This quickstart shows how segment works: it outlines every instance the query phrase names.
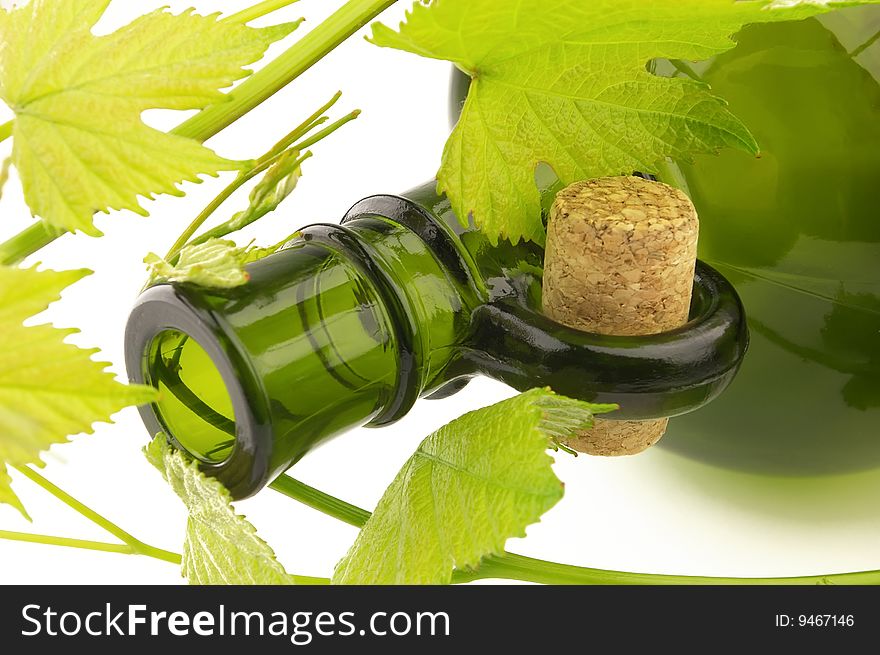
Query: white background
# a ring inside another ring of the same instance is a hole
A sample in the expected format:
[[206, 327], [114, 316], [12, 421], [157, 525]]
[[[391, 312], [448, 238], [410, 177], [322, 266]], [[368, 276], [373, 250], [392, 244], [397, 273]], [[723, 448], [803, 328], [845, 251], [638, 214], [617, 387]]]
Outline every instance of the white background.
[[[621, 459], [557, 456], [556, 471], [566, 485], [566, 497], [521, 539], [507, 544], [515, 552], [586, 566], [646, 572], [728, 576], [799, 575], [880, 568], [880, 512], [870, 500], [878, 498], [880, 472], [818, 481], [771, 482], [759, 477], [709, 468], [656, 448], [642, 456]], [[356, 36], [286, 90], [209, 143], [222, 154], [240, 158], [256, 157], [339, 88], [345, 92], [338, 115], [358, 106], [365, 112], [358, 121], [315, 149], [299, 189], [279, 212], [249, 234], [268, 244], [311, 222], [336, 221], [355, 200], [373, 193], [403, 191], [431, 177], [436, 171], [447, 132], [448, 65], [373, 46]], [[163, 254], [189, 221], [225, 183], [212, 179], [201, 185], [187, 185], [187, 199], [164, 198], [148, 204], [150, 219], [124, 213], [96, 218], [105, 238], [65, 237], [32, 259], [57, 269], [88, 267], [96, 274], [69, 290], [47, 316], [60, 326], [79, 326], [76, 344], [100, 347], [121, 375], [123, 329], [129, 308], [146, 276], [141, 261], [148, 250]], [[139, 453], [148, 437], [134, 409], [119, 414], [114, 424], [50, 450], [44, 475], [149, 544], [180, 551], [185, 519], [181, 504]], [[312, 453], [294, 469], [296, 477], [369, 509], [423, 437], [463, 412], [499, 401], [513, 393], [501, 384], [478, 379], [466, 392], [444, 401], [421, 401], [403, 421], [383, 430], [357, 430]], [[176, 567], [149, 559], [0, 541], [0, 583], [182, 583]], [[269, 491], [238, 505], [275, 549], [290, 572], [327, 577], [357, 534], [355, 530]], [[9, 507], [0, 506], [0, 529], [105, 540], [108, 536], [15, 474], [15, 488], [35, 520], [30, 524]], [[135, 3], [115, 1], [97, 31], [107, 31], [154, 7], [170, 4], [176, 12], [194, 4], [203, 11], [233, 12], [250, 4], [249, 0], [146, 1]], [[275, 55], [342, 3], [306, 0], [271, 17], [278, 21], [307, 16], [306, 26], [270, 51]], [[14, 176], [0, 206], [0, 238], [7, 238], [30, 222]], [[181, 120], [181, 114], [150, 112], [149, 122], [168, 129]], [[383, 21], [394, 25], [403, 15], [404, 2], [383, 15]], [[229, 204], [228, 211], [240, 209], [246, 193]], [[0, 108], [0, 123], [9, 117]]]

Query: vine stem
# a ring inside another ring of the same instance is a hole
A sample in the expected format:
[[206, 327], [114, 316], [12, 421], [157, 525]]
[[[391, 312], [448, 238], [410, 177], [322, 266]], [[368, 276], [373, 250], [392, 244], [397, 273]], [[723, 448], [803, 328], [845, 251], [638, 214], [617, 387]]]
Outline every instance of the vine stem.
[[669, 61], [676, 70], [692, 80], [703, 83], [704, 81], [698, 72], [688, 63], [679, 59], [671, 59]]
[[0, 126], [0, 144], [7, 139], [12, 135], [14, 121], [11, 120], [1, 125]]
[[656, 165], [656, 172], [660, 181], [681, 190], [690, 195], [687, 182], [680, 168], [668, 157], [659, 161]]
[[[233, 233], [242, 230], [258, 220], [264, 214], [258, 213], [252, 213], [247, 220], [241, 220], [235, 217], [205, 232], [187, 244], [192, 246], [199, 245], [213, 239], [220, 239]], [[308, 159], [312, 157], [312, 152], [306, 152], [294, 162], [293, 167], [298, 168]], [[280, 155], [277, 160], [273, 160], [273, 166], [280, 159]]]
[[370, 517], [371, 513], [356, 506], [334, 497], [291, 477], [287, 475], [282, 475], [269, 485], [274, 490], [309, 507], [356, 528], [362, 528]]
[[[146, 556], [178, 566], [183, 562], [180, 554], [168, 551], [146, 544], [68, 494], [57, 486], [29, 467], [13, 466], [16, 470], [66, 505], [123, 542], [119, 544], [46, 535], [0, 530], [0, 539], [14, 541], [121, 554]], [[290, 576], [298, 585], [328, 585], [331, 581], [327, 578], [296, 575]]]
[[0, 165], [0, 199], [2, 199], [3, 190], [5, 185], [8, 181], [11, 163], [11, 157], [5, 158]]
[[346, 124], [358, 118], [362, 112], [359, 110], [354, 110], [348, 114], [300, 142], [295, 145], [296, 149], [301, 151], [314, 145], [324, 139]]
[[810, 585], [823, 584], [846, 585], [880, 585], [880, 571], [870, 571], [827, 575], [765, 578], [743, 578], [686, 576], [638, 573], [588, 568], [556, 563], [507, 552], [500, 555], [491, 555], [483, 559], [477, 571], [456, 571], [453, 582], [462, 583], [474, 580], [498, 578], [519, 580], [544, 584], [636, 585], [723, 585], [727, 586], [746, 585]]
[[[175, 564], [180, 564], [182, 558], [179, 554], [164, 550], [147, 544], [139, 540], [121, 528], [71, 496], [31, 468], [26, 466], [13, 466], [17, 471], [39, 486], [66, 505], [123, 542], [124, 545], [115, 546], [118, 549], [110, 552], [124, 552], [128, 554], [138, 554]], [[53, 537], [43, 537], [39, 535], [25, 535], [31, 541], [53, 545], [62, 545], [82, 548], [91, 547], [86, 545], [99, 546], [91, 549], [107, 551], [112, 544], [102, 544], [98, 542], [91, 542]], [[0, 537], [6, 538], [2, 536], [8, 533], [0, 532]], [[126, 548], [130, 550], [120, 550]]]
[[[469, 570], [457, 570], [452, 573], [452, 584], [458, 584], [487, 579], [508, 579], [547, 584], [638, 585], [799, 585], [822, 584], [880, 584], [880, 571], [873, 571], [813, 576], [765, 578], [732, 578], [647, 574], [589, 568], [546, 561], [504, 551], [500, 554], [485, 556], [477, 569]], [[283, 474], [269, 486], [276, 491], [336, 519], [361, 529], [370, 517], [370, 512], [334, 497], [289, 476]]]
[[0, 530], [0, 539], [46, 545], [58, 546], [122, 554], [137, 554], [131, 546], [124, 544], [117, 544], [60, 537], [27, 533], [23, 533]]
[[338, 101], [342, 96], [342, 91], [337, 91], [328, 102], [318, 109], [304, 121], [273, 146], [259, 161], [271, 158], [275, 155], [280, 154], [316, 127], [326, 122], [329, 119], [325, 115]]
[[245, 9], [226, 18], [224, 20], [230, 23], [239, 23], [244, 24], [267, 15], [298, 2], [300, 0], [264, 0], [260, 3]]
[[174, 259], [199, 229], [237, 190], [271, 166], [271, 162], [263, 162], [238, 176], [212, 200], [183, 232], [172, 246], [165, 258], [168, 262], [174, 263]]
[[20, 263], [30, 255], [49, 245], [49, 244], [66, 232], [57, 230], [42, 221], [38, 221], [11, 238], [4, 242], [0, 243], [0, 265], [14, 266]]
[[[217, 134], [262, 103], [297, 78], [362, 27], [396, 2], [396, 0], [350, 0], [272, 62], [247, 79], [227, 95], [225, 101], [207, 107], [174, 129], [172, 133], [202, 142]], [[57, 230], [40, 221], [0, 245], [0, 263], [11, 266], [19, 263], [66, 232]], [[0, 125], [0, 142], [6, 132], [11, 133], [12, 122]], [[239, 13], [254, 11], [264, 3], [259, 3], [253, 8]]]
[[[331, 124], [295, 146], [289, 146], [290, 142], [305, 135], [311, 128], [321, 124], [322, 118], [309, 117], [306, 122], [296, 128], [264, 155], [257, 160], [252, 168], [239, 174], [220, 194], [211, 201], [178, 238], [164, 259], [174, 264], [174, 259], [189, 242], [201, 226], [239, 189], [248, 182], [273, 166], [285, 152], [284, 148], [291, 148], [301, 151], [317, 143], [360, 115], [360, 111], [356, 110]], [[208, 238], [225, 236], [246, 226], [232, 226], [227, 222], [196, 240], [192, 243], [202, 243]], [[312, 153], [305, 153], [299, 159], [300, 164], [310, 157]], [[338, 94], [325, 107], [331, 106], [339, 98]]]
[[880, 30], [866, 41], [849, 53], [850, 56], [853, 60], [859, 56], [869, 48], [879, 41], [880, 41]]
[[231, 91], [223, 102], [207, 107], [175, 129], [172, 133], [199, 141], [203, 141], [218, 133], [259, 105], [293, 81], [380, 13], [394, 4], [397, 0], [349, 0], [346, 4], [304, 36], [275, 60]]

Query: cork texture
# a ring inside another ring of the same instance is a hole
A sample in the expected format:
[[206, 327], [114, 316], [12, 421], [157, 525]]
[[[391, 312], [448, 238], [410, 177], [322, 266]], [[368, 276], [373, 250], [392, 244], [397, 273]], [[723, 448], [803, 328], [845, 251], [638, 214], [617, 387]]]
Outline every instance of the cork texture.
[[[543, 286], [543, 310], [551, 319], [570, 327], [599, 334], [618, 335], [648, 335], [673, 329], [687, 322], [691, 299], [699, 229], [697, 213], [689, 198], [682, 192], [667, 185], [635, 177], [614, 177], [578, 182], [561, 191], [557, 196], [549, 217]], [[590, 431], [569, 442], [570, 447], [585, 453], [608, 456], [636, 454], [651, 446], [663, 436], [668, 420], [642, 422], [598, 420]]]
[[568, 446], [579, 452], [599, 456], [617, 456], [637, 454], [645, 450], [656, 443], [665, 433], [668, 423], [668, 419], [663, 419], [644, 421], [614, 421], [597, 419], [593, 428], [565, 442]]

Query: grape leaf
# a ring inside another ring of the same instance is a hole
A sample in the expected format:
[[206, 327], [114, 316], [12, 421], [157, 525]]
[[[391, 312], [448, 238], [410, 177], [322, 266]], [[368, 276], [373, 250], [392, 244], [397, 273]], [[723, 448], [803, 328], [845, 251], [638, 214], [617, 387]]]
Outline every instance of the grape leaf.
[[178, 263], [172, 264], [153, 253], [148, 254], [144, 261], [148, 265], [151, 275], [155, 278], [173, 282], [186, 282], [212, 288], [231, 288], [243, 285], [250, 279], [244, 268], [245, 264], [255, 260], [251, 248], [239, 248], [234, 242], [220, 239], [210, 239], [203, 243], [186, 246], [180, 250]]
[[297, 22], [257, 30], [237, 23], [219, 20], [219, 15], [201, 16], [191, 12], [175, 15], [159, 9], [106, 36], [93, 36], [91, 29], [106, 9], [109, 0], [33, 0], [20, 8], [0, 12], [0, 98], [15, 112], [13, 162], [20, 174], [26, 200], [33, 214], [58, 227], [100, 236], [92, 221], [94, 212], [125, 209], [145, 214], [138, 197], [164, 193], [182, 195], [176, 185], [183, 181], [198, 182], [199, 175], [240, 168], [242, 164], [221, 157], [195, 141], [149, 128], [140, 118], [142, 111], [158, 108], [180, 110], [199, 109], [224, 99], [220, 90], [249, 73], [242, 67], [260, 59], [270, 44], [292, 32]]
[[234, 511], [229, 493], [220, 482], [203, 474], [196, 463], [187, 459], [178, 451], [169, 446], [165, 437], [159, 434], [145, 450], [146, 457], [161, 473], [186, 506], [189, 514], [182, 560], [182, 574], [190, 584], [209, 585], [249, 584], [284, 585], [296, 584], [297, 578], [287, 573], [279, 562], [270, 546], [258, 536], [253, 525]]
[[416, 3], [397, 33], [382, 24], [373, 25], [373, 43], [453, 62], [473, 78], [461, 117], [446, 146], [438, 179], [439, 190], [447, 194], [464, 225], [470, 214], [489, 237], [544, 241], [540, 199], [534, 180], [536, 165], [547, 162], [565, 184], [591, 177], [653, 170], [666, 157], [684, 158], [730, 146], [757, 153], [758, 145], [748, 130], [704, 85], [686, 79], [661, 79], [645, 70], [652, 58], [703, 60], [735, 46], [732, 36], [746, 23], [801, 19], [846, 4], [875, 4], [878, 0], [856, 3], [785, 2], [784, 7], [767, 0], [655, 0], [649, 4], [639, 0], [522, 0], [513, 4], [505, 0], [435, 0], [429, 5]]
[[155, 391], [149, 388], [123, 385], [116, 382], [113, 375], [105, 370], [106, 365], [91, 360], [97, 350], [85, 350], [62, 341], [76, 331], [44, 325], [24, 327], [23, 322], [44, 310], [59, 297], [62, 290], [87, 275], [88, 271], [41, 271], [0, 266], [0, 501], [13, 505], [24, 513], [24, 509], [11, 488], [7, 467], [40, 464], [40, 453], [54, 444], [66, 442], [69, 435], [82, 432], [91, 432], [93, 422], [109, 422], [111, 415], [127, 406], [152, 401]]
[[484, 556], [501, 552], [508, 538], [524, 535], [526, 526], [535, 522], [563, 496], [563, 486], [551, 469], [553, 460], [546, 450], [557, 442], [591, 426], [594, 413], [610, 411], [616, 406], [594, 405], [554, 395], [549, 390], [535, 389], [487, 408], [463, 415], [425, 439], [392, 482], [355, 542], [334, 573], [334, 584], [448, 584], [454, 568], [476, 567]]

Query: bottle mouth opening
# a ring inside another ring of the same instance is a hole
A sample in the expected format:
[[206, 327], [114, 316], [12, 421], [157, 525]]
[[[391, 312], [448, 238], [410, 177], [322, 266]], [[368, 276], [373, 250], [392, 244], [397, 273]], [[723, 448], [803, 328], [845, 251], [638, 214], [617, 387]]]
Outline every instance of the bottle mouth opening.
[[237, 442], [237, 432], [232, 398], [220, 371], [199, 341], [180, 330], [164, 330], [154, 338], [147, 353], [146, 366], [146, 383], [158, 389], [160, 394], [155, 406], [157, 417], [165, 429], [165, 433], [181, 449], [205, 464], [222, 464], [232, 456]]
[[126, 366], [131, 383], [153, 386], [159, 391], [158, 401], [138, 408], [151, 438], [163, 433], [173, 445], [199, 462], [201, 470], [221, 481], [236, 500], [257, 493], [269, 481], [272, 446], [272, 430], [262, 384], [247, 354], [240, 349], [233, 334], [225, 328], [200, 296], [181, 285], [164, 284], [150, 288], [141, 295], [129, 318], [125, 339]]

